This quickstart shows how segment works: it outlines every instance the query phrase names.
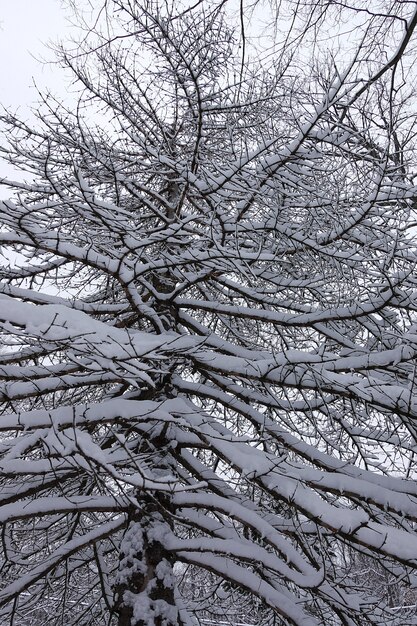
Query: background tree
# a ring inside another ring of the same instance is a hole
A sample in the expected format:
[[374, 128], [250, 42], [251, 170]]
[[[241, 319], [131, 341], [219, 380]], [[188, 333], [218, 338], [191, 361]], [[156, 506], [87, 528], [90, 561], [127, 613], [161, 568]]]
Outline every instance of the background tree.
[[[415, 587], [417, 566], [415, 452], [417, 334], [416, 330], [414, 129], [410, 52], [417, 18], [416, 3], [337, 5], [332, 2], [298, 8], [282, 5], [294, 17], [284, 39], [260, 62], [249, 61], [252, 45], [244, 6], [236, 17], [226, 3], [201, 2], [191, 7], [118, 0], [107, 2], [95, 27], [75, 49], [61, 50], [60, 59], [81, 89], [75, 111], [45, 95], [36, 125], [9, 114], [2, 116], [8, 135], [1, 149], [4, 158], [26, 173], [26, 182], [3, 181], [13, 198], [0, 204], [2, 250], [8, 262], [2, 266], [0, 317], [4, 347], [0, 356], [1, 431], [0, 490], [2, 541], [0, 606], [10, 624], [101, 624], [175, 626], [223, 616], [232, 623], [253, 619], [263, 624], [316, 625], [415, 624], [406, 589]], [[364, 562], [398, 586], [398, 604], [362, 584]], [[337, 9], [341, 25], [354, 16], [352, 36], [340, 52], [337, 32], [324, 57], [321, 44]]]

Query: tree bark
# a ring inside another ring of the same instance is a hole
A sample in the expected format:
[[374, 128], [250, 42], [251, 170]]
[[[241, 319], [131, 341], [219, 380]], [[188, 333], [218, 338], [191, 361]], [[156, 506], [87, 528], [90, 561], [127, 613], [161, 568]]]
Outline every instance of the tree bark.
[[120, 564], [115, 589], [115, 609], [119, 616], [117, 626], [182, 626], [174, 595], [173, 557], [163, 545], [163, 536], [171, 530], [169, 525], [162, 516], [161, 509], [167, 505], [167, 498], [158, 494], [141, 494], [139, 500], [141, 507], [132, 511], [127, 529], [121, 544]]

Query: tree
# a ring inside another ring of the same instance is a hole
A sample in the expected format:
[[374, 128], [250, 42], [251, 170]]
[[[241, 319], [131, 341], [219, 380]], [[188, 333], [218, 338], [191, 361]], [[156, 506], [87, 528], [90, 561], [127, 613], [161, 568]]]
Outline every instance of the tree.
[[[2, 524], [0, 614], [14, 624], [97, 624], [176, 626], [224, 617], [232, 624], [253, 618], [263, 625], [414, 624], [412, 611], [363, 584], [364, 563], [402, 590], [395, 596], [410, 604], [417, 569], [417, 492], [415, 473], [417, 399], [415, 380], [417, 347], [414, 152], [413, 75], [410, 59], [417, 16], [417, 3], [337, 5], [333, 2], [299, 6], [281, 46], [257, 63], [250, 60], [249, 7], [243, 6], [237, 18], [227, 3], [199, 2], [188, 8], [133, 0], [106, 1], [98, 22], [75, 49], [60, 50], [60, 59], [81, 89], [75, 111], [45, 95], [36, 124], [3, 114], [8, 136], [1, 149], [4, 158], [27, 174], [25, 182], [3, 180], [12, 197], [0, 204], [3, 263], [0, 303], [3, 348], [0, 355], [1, 399], [0, 519]], [[338, 49], [339, 38], [325, 56], [319, 46], [336, 8], [341, 22], [354, 12], [353, 43]]]

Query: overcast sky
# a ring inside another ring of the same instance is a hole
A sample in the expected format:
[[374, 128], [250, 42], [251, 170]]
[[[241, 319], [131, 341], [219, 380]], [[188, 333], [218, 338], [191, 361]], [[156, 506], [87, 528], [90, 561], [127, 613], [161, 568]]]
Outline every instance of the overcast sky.
[[63, 88], [63, 80], [57, 68], [46, 67], [39, 63], [34, 57], [47, 57], [52, 58], [52, 53], [46, 49], [43, 43], [65, 37], [69, 30], [64, 11], [61, 5], [61, 0], [0, 0], [0, 104], [13, 107], [25, 106], [37, 99], [33, 83], [33, 77], [40, 86], [48, 85], [62, 93]]
[[[40, 89], [49, 87], [52, 92], [65, 97], [65, 86], [64, 75], [57, 66], [42, 64], [39, 59], [53, 59], [53, 53], [43, 44], [68, 37], [70, 29], [60, 0], [0, 0], [0, 106], [4, 106], [18, 112], [23, 119], [30, 119], [29, 107], [35, 104], [38, 98], [34, 84], [34, 80]], [[15, 179], [26, 178], [23, 174], [0, 161], [0, 177], [9, 177]], [[2, 199], [8, 196], [8, 192], [1, 188], [0, 195]]]

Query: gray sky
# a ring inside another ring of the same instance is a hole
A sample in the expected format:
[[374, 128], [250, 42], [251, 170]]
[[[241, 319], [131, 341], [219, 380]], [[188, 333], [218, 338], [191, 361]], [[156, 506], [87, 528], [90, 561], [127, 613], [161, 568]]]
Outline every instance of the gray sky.
[[60, 0], [1, 0], [0, 7], [0, 104], [14, 108], [26, 106], [36, 99], [36, 93], [33, 87], [33, 77], [40, 86], [48, 85], [59, 92], [63, 91], [63, 79], [56, 67], [45, 67], [36, 60], [33, 55], [39, 58], [52, 57], [52, 53], [42, 44], [60, 37], [65, 38], [68, 27]]
[[[0, 109], [4, 106], [18, 112], [21, 117], [26, 120], [30, 119], [30, 106], [35, 105], [38, 98], [34, 85], [34, 81], [41, 90], [47, 87], [55, 94], [65, 96], [65, 82], [63, 72], [56, 66], [41, 63], [40, 59], [53, 59], [53, 53], [43, 44], [68, 37], [70, 29], [60, 0], [0, 0]], [[7, 177], [17, 180], [26, 176], [0, 160], [0, 177]], [[0, 199], [7, 198], [8, 194], [3, 187], [0, 191]]]

